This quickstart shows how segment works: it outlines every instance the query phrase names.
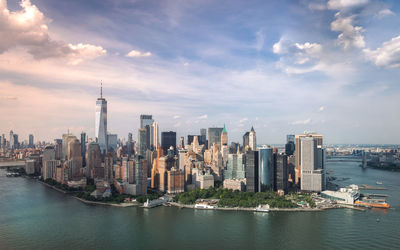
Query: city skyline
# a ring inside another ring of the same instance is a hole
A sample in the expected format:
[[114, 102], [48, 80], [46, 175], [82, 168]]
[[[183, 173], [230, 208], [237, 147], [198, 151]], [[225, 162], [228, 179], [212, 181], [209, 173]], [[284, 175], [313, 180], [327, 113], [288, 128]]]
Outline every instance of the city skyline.
[[325, 143], [398, 143], [400, 136], [397, 132], [400, 122], [395, 110], [400, 90], [398, 86], [400, 36], [399, 4], [394, 1], [340, 1], [336, 0], [263, 3], [255, 1], [250, 3], [237, 1], [223, 7], [216, 2], [196, 3], [158, 2], [108, 2], [98, 3], [71, 1], [61, 3], [44, 0], [20, 1], [0, 0], [0, 34], [9, 33], [0, 40], [0, 90], [1, 133], [7, 134], [12, 129], [23, 142], [32, 133], [36, 140], [52, 141], [68, 130], [78, 136], [83, 130], [92, 138], [95, 104], [101, 79], [104, 87], [104, 95], [108, 102], [108, 131], [125, 139], [131, 132], [136, 139], [140, 114], [151, 114], [158, 123], [160, 132], [177, 131], [177, 137], [200, 133], [200, 128], [221, 127], [225, 124], [229, 133], [229, 141], [241, 142], [243, 134], [253, 126], [257, 134], [257, 144], [283, 144], [287, 134], [298, 134], [304, 131], [315, 131], [324, 135]]

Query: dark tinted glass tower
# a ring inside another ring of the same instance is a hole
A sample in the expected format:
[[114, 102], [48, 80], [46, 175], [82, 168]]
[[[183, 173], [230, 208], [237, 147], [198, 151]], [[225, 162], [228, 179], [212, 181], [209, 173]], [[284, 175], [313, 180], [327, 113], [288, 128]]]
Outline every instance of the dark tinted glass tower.
[[162, 132], [161, 135], [161, 140], [162, 148], [164, 152], [165, 156], [168, 152], [168, 148], [169, 150], [170, 146], [173, 146], [174, 150], [176, 150], [176, 132], [170, 131], [168, 132]]

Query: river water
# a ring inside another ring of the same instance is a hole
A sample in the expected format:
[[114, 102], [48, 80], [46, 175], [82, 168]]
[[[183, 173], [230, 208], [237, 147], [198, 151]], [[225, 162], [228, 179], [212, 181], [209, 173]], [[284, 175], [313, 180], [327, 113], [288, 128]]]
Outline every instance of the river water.
[[6, 178], [4, 170], [0, 170], [0, 249], [130, 249], [134, 248], [179, 249], [241, 249], [245, 248], [270, 249], [400, 249], [400, 173], [370, 169], [364, 170], [359, 167], [357, 162], [327, 163], [327, 171], [332, 170], [335, 177], [348, 179], [337, 183], [341, 185], [356, 184], [366, 184], [375, 185], [375, 181], [381, 181], [388, 190], [368, 191], [369, 192], [389, 194], [388, 202], [391, 206], [390, 210], [374, 209], [363, 212], [349, 209], [339, 209], [317, 212], [276, 212], [268, 214], [238, 211], [215, 211], [184, 209], [172, 207], [160, 207], [148, 210], [134, 207], [127, 208], [94, 206], [86, 205], [71, 197], [58, 192], [34, 181], [23, 178]]

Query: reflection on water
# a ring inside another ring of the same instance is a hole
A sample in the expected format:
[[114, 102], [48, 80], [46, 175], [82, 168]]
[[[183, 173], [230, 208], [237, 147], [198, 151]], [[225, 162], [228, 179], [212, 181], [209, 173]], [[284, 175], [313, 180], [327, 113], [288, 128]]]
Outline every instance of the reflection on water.
[[0, 169], [0, 249], [17, 249], [21, 248], [46, 249], [81, 248], [88, 249], [170, 248], [194, 248], [200, 249], [233, 248], [292, 249], [301, 246], [305, 249], [352, 249], [396, 249], [400, 243], [398, 235], [400, 216], [400, 173], [387, 172], [370, 169], [363, 170], [354, 163], [339, 162], [327, 164], [328, 170], [335, 171], [331, 175], [341, 178], [352, 178], [341, 181], [339, 185], [360, 184], [374, 185], [378, 179], [389, 189], [378, 192], [389, 195], [387, 199], [392, 208], [387, 210], [381, 209], [369, 209], [365, 212], [346, 209], [340, 209], [317, 212], [272, 212], [268, 213], [254, 212], [181, 209], [174, 207], [158, 207], [153, 209], [88, 206], [70, 197], [45, 187], [39, 183], [22, 178], [8, 178], [3, 176], [4, 171]]

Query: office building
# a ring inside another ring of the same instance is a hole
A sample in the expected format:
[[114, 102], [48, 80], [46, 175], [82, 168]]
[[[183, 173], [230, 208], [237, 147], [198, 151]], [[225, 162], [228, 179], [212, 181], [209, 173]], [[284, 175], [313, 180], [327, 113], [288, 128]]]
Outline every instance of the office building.
[[209, 150], [211, 148], [213, 144], [217, 144], [220, 145], [221, 141], [221, 136], [223, 128], [213, 127], [212, 128], [208, 128], [208, 146]]
[[249, 192], [258, 192], [259, 190], [259, 171], [258, 156], [259, 152], [257, 151], [248, 150], [245, 154], [245, 167], [246, 187], [246, 191]]
[[318, 144], [318, 138], [310, 136], [305, 137], [300, 137], [299, 140], [300, 147], [301, 152], [300, 156], [301, 176], [300, 186], [302, 191], [322, 192], [325, 188], [325, 174], [324, 169], [325, 155], [324, 151]]
[[293, 155], [295, 150], [295, 135], [287, 135], [287, 140], [285, 146], [285, 154], [288, 156]]
[[244, 179], [245, 177], [245, 165], [243, 157], [243, 154], [228, 154], [227, 168], [224, 172], [224, 178], [227, 179]]
[[286, 154], [275, 154], [275, 167], [276, 165], [275, 172], [275, 191], [281, 190], [285, 193], [289, 192], [288, 191], [288, 158]]
[[107, 131], [107, 102], [105, 98], [103, 98], [102, 93], [102, 85], [101, 88], [100, 98], [97, 99], [96, 103], [95, 124], [95, 137], [96, 141], [100, 147], [100, 150], [102, 154], [106, 153], [108, 148]]
[[258, 161], [259, 165], [259, 190], [260, 192], [271, 191], [274, 189], [274, 166], [273, 151], [272, 147], [264, 146], [258, 149], [259, 153], [259, 157]]
[[168, 149], [172, 146], [175, 151], [176, 149], [176, 132], [170, 131], [168, 132], [162, 132], [161, 135], [161, 140], [162, 148], [164, 152], [164, 154], [166, 154], [168, 153]]
[[323, 136], [312, 132], [305, 132], [304, 134], [298, 135], [295, 136], [295, 184], [299, 185], [300, 184], [301, 172], [301, 151], [300, 142], [301, 138], [307, 137], [311, 137], [316, 138], [317, 142], [317, 147], [322, 147], [323, 145]]
[[228, 134], [224, 123], [224, 127], [221, 133], [221, 146], [225, 146], [228, 145]]
[[94, 174], [95, 168], [101, 168], [101, 155], [100, 146], [99, 144], [95, 142], [92, 142], [88, 144], [88, 146], [86, 156], [86, 160], [87, 176], [94, 179], [95, 173]]
[[253, 127], [252, 127], [250, 132], [249, 135], [249, 146], [253, 151], [256, 150], [257, 146], [256, 141], [256, 133]]
[[174, 167], [173, 167], [167, 172], [168, 178], [168, 184], [167, 193], [172, 194], [180, 193], [184, 192], [184, 184], [185, 184], [184, 180], [185, 175], [183, 170], [178, 169]]
[[34, 138], [33, 134], [29, 134], [29, 142], [28, 147], [30, 148], [34, 148]]
[[203, 129], [200, 129], [200, 133], [199, 142], [200, 145], [205, 145], [207, 147], [208, 144], [206, 143], [207, 141], [207, 130], [205, 128], [201, 128]]
[[251, 133], [247, 132], [243, 135], [243, 152], [245, 151], [247, 146], [249, 146], [249, 134]]
[[86, 152], [86, 142], [87, 142], [86, 138], [86, 134], [85, 132], [81, 132], [81, 138], [80, 142], [81, 144], [81, 148], [82, 164], [84, 166], [86, 166], [86, 158], [85, 160]]
[[157, 122], [153, 122], [151, 126], [150, 133], [150, 139], [151, 143], [150, 148], [152, 150], [156, 150], [159, 145], [159, 127]]
[[138, 143], [136, 155], [142, 155], [140, 156], [145, 157], [146, 156], [147, 144], [147, 130], [145, 128], [141, 128], [139, 129], [138, 130]]
[[108, 142], [107, 143], [108, 147], [108, 151], [111, 152], [116, 152], [117, 150], [118, 142], [118, 138], [117, 134], [108, 134], [107, 137]]
[[129, 156], [130, 158], [133, 153], [133, 138], [132, 133], [128, 133], [127, 149], [128, 158]]

